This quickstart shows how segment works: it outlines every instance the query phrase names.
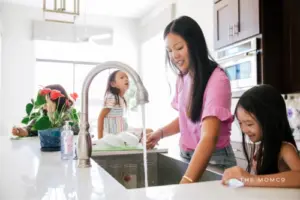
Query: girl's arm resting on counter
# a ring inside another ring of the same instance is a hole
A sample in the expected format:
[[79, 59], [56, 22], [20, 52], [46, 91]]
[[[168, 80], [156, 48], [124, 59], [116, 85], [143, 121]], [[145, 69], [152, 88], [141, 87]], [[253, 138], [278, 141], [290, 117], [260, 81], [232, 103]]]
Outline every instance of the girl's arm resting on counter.
[[[190, 163], [187, 170], [186, 171], [185, 176], [192, 180], [193, 182], [197, 182], [204, 172], [211, 157], [215, 149], [217, 143], [220, 130], [221, 121], [216, 117], [206, 117], [203, 121], [201, 132], [201, 139], [196, 148]], [[181, 183], [189, 183], [192, 182], [186, 179], [187, 178], [182, 178]]]
[[35, 120], [32, 120], [31, 123], [24, 127], [23, 128], [26, 132], [27, 130], [27, 136], [31, 137], [32, 136], [37, 136], [38, 135], [38, 131], [34, 130], [32, 130], [33, 127], [35, 123]]
[[222, 182], [224, 185], [229, 180], [233, 178], [238, 179], [243, 182], [245, 186], [254, 187], [269, 187], [292, 188], [300, 188], [300, 159], [298, 153], [296, 149], [293, 145], [284, 143], [281, 148], [280, 155], [280, 159], [283, 159], [285, 163], [290, 167], [290, 171], [282, 172], [274, 174], [262, 175], [252, 175], [247, 172], [243, 169], [237, 166], [231, 168], [226, 170], [223, 175]]
[[244, 182], [246, 186], [260, 187], [280, 187], [287, 188], [285, 187], [292, 188], [300, 188], [300, 158], [297, 151], [295, 147], [290, 144], [288, 144], [284, 143], [281, 148], [280, 154], [285, 163], [288, 165], [291, 170], [292, 171], [283, 172], [274, 174], [266, 175], [260, 175], [252, 177], [248, 180], [244, 180]]

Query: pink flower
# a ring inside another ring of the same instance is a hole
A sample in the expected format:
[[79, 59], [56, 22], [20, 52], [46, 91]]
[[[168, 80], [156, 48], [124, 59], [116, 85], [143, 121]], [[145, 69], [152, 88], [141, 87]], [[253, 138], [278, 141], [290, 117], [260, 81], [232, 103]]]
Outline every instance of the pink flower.
[[70, 95], [75, 102], [78, 97], [78, 94], [75, 92], [71, 94]]
[[52, 90], [48, 88], [44, 88], [40, 90], [40, 95], [44, 96], [50, 93], [51, 91]]
[[65, 97], [64, 96], [60, 91], [56, 90], [51, 90], [50, 97], [51, 100], [55, 100], [61, 97]]

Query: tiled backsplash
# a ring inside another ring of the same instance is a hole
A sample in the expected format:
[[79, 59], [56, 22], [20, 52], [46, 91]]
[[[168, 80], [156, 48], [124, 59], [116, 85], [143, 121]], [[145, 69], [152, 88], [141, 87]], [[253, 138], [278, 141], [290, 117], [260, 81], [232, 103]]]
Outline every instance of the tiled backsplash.
[[295, 138], [295, 140], [300, 140], [300, 94], [294, 94], [292, 95], [288, 95], [285, 101], [286, 101], [287, 110], [288, 114], [288, 117], [290, 124], [294, 131], [293, 134]]
[[[296, 94], [287, 95], [285, 98], [286, 98], [286, 105], [288, 110], [288, 114], [291, 126], [294, 130], [294, 134], [295, 140], [300, 141], [300, 93]], [[242, 140], [242, 135], [239, 126], [238, 122], [235, 120], [232, 125], [231, 138], [232, 141], [241, 142]], [[239, 100], [235, 98], [233, 99], [232, 100], [232, 105], [231, 112], [234, 113], [234, 111], [238, 101]]]

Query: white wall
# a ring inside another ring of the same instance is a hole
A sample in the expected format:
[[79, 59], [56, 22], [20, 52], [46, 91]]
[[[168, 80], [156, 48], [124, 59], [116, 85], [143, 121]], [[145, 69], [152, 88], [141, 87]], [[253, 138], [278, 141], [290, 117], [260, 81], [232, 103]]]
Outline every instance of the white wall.
[[[25, 105], [35, 94], [34, 87], [35, 89], [35, 47], [34, 42], [32, 39], [32, 20], [43, 20], [43, 17], [41, 9], [9, 4], [4, 4], [0, 16], [2, 20], [3, 35], [2, 40], [2, 73], [0, 78], [2, 87], [1, 94], [1, 108], [1, 118], [0, 124], [1, 130], [0, 135], [8, 135], [11, 127], [15, 124], [19, 124], [21, 119], [25, 113]], [[114, 55], [110, 58], [124, 62], [137, 69], [138, 64], [138, 47], [136, 21], [133, 20], [102, 16], [88, 16], [86, 22], [91, 25], [112, 27], [114, 32], [114, 42], [113, 40]], [[83, 20], [79, 18], [76, 23], [83, 24]], [[55, 82], [55, 77], [53, 81]]]
[[34, 94], [33, 88], [34, 84], [34, 71], [35, 59], [34, 44], [31, 40], [31, 20], [41, 17], [40, 13], [34, 9], [26, 9], [22, 10], [22, 7], [18, 6], [4, 5], [1, 14], [3, 30], [2, 45], [2, 77], [1, 106], [2, 114], [1, 129], [1, 135], [7, 135], [9, 129], [14, 123], [18, 124], [25, 112], [24, 107], [28, 101]]
[[[2, 13], [1, 8], [1, 4], [0, 7], [0, 96], [2, 93], [1, 94], [2, 88], [2, 83], [1, 85], [2, 81], [2, 24], [1, 11]], [[2, 112], [2, 109], [1, 104], [2, 106], [2, 101], [0, 97], [0, 113], [3, 113]], [[0, 114], [0, 125], [1, 127], [2, 116], [1, 114]], [[0, 130], [0, 135], [1, 133], [1, 128]]]
[[[145, 30], [141, 30], [140, 38], [144, 41], [145, 37], [146, 39], [151, 38], [151, 33], [153, 38], [158, 32], [163, 31], [164, 27], [161, 25], [166, 23], [166, 21], [170, 21], [170, 11], [168, 7], [172, 4], [175, 4], [175, 14], [176, 18], [180, 16], [185, 15], [192, 17], [199, 24], [201, 28], [204, 33], [208, 47], [211, 52], [213, 51], [213, 9], [214, 1], [206, 0], [165, 0], [155, 8], [151, 12], [146, 14], [139, 22], [141, 28], [145, 28], [147, 32], [145, 34]], [[163, 30], [156, 30], [160, 28]], [[163, 11], [166, 13], [161, 13]], [[172, 16], [174, 13], [171, 13]]]
[[213, 9], [214, 1], [210, 0], [177, 0], [176, 9], [177, 7], [176, 14], [177, 18], [179, 16], [186, 15], [193, 18], [193, 19], [197, 21], [201, 28], [204, 33], [206, 40], [208, 48], [212, 53], [213, 49]]

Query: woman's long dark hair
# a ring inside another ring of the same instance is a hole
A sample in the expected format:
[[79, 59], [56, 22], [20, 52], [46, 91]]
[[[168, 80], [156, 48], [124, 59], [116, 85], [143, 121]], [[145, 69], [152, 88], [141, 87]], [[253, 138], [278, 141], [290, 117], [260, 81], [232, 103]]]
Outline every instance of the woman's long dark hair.
[[[187, 16], [182, 16], [168, 24], [164, 31], [164, 40], [170, 32], [171, 33], [178, 35], [184, 39], [187, 44], [189, 56], [190, 63], [189, 67], [189, 71], [192, 76], [193, 80], [193, 86], [191, 96], [191, 105], [188, 109], [189, 117], [194, 123], [200, 120], [201, 113], [202, 111], [203, 97], [207, 83], [212, 73], [218, 64], [212, 59], [209, 53], [203, 33], [200, 27], [195, 20]], [[176, 66], [171, 60], [167, 52], [166, 55], [166, 63], [170, 65], [174, 72], [178, 74], [182, 77], [183, 75], [180, 71]]]
[[48, 88], [52, 90], [57, 90], [61, 92], [64, 96], [64, 97], [57, 98], [56, 100], [50, 100], [53, 101], [57, 106], [58, 113], [59, 111], [60, 113], [63, 108], [65, 109], [69, 109], [65, 106], [64, 106], [66, 102], [66, 100], [69, 100], [70, 104], [70, 106], [74, 103], [70, 100], [66, 91], [60, 84], [52, 84], [54, 85], [49, 85], [44, 88]]
[[[112, 93], [114, 96], [116, 101], [116, 105], [120, 105], [120, 98], [119, 93], [120, 95], [120, 89], [117, 88], [112, 86], [111, 83], [116, 81], [116, 77], [117, 73], [121, 71], [122, 70], [117, 70], [113, 72], [112, 72], [109, 77], [107, 83], [106, 91], [105, 93], [105, 97], [108, 93]], [[126, 104], [126, 100], [124, 99], [125, 104]]]
[[[296, 148], [296, 144], [288, 120], [286, 106], [283, 98], [279, 92], [276, 89], [269, 85], [260, 85], [252, 88], [245, 92], [239, 100], [235, 112], [235, 116], [237, 116], [237, 109], [239, 106], [246, 110], [250, 114], [254, 116], [258, 122], [260, 126], [262, 134], [262, 138], [261, 143], [258, 147], [256, 156], [257, 164], [256, 171], [257, 175], [279, 173], [278, 165], [278, 161], [282, 144], [284, 141], [293, 144]], [[253, 156], [254, 152], [253, 148], [250, 154], [249, 154], [244, 133], [243, 132], [242, 137], [244, 153], [248, 163], [247, 171], [250, 172], [251, 168], [251, 163]]]

